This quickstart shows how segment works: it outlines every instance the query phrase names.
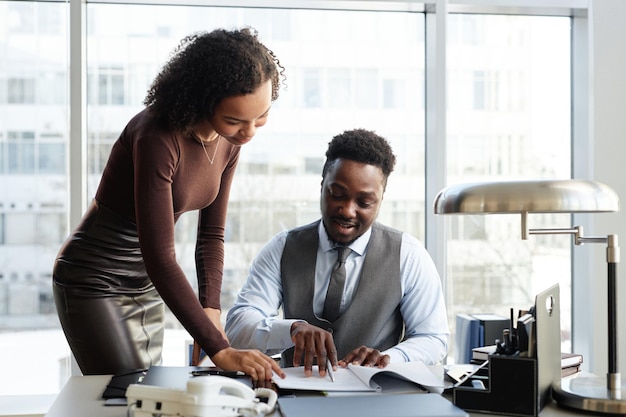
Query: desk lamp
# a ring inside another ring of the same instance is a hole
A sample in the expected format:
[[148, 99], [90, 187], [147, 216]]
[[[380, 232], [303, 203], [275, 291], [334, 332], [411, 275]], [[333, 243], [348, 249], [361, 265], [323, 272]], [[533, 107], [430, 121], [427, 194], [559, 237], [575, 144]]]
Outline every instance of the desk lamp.
[[439, 192], [434, 201], [434, 214], [521, 214], [522, 239], [526, 240], [529, 234], [573, 234], [575, 246], [587, 243], [603, 243], [607, 245], [606, 254], [608, 269], [608, 371], [606, 379], [595, 376], [578, 376], [574, 378], [566, 378], [553, 383], [553, 398], [561, 405], [587, 411], [614, 414], [626, 414], [626, 397], [622, 388], [622, 381], [618, 369], [616, 287], [617, 264], [620, 258], [617, 234], [600, 237], [584, 237], [582, 227], [577, 226], [567, 229], [528, 229], [526, 216], [530, 213], [582, 213], [615, 212], [619, 210], [619, 198], [611, 188], [599, 182], [584, 180], [535, 180], [531, 181], [518, 181], [471, 183], [455, 185], [445, 188]]

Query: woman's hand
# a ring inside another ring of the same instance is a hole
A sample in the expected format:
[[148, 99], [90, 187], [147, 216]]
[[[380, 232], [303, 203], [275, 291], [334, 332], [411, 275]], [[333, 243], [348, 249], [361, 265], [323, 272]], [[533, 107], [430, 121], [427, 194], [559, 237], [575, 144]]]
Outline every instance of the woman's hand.
[[[224, 338], [224, 339], [228, 341], [226, 334], [221, 322], [221, 310], [207, 307], [208, 308], [204, 308], [205, 313], [209, 319], [213, 324], [220, 332]], [[201, 348], [198, 343], [194, 341], [191, 362], [191, 366], [198, 366], [201, 361], [200, 354], [201, 356]]]
[[274, 372], [282, 378], [286, 377], [283, 371], [275, 360], [257, 350], [240, 350], [229, 347], [220, 351], [211, 357], [214, 364], [225, 371], [239, 371], [243, 372], [251, 377], [253, 381], [270, 381]]
[[213, 324], [221, 333], [224, 338], [224, 339], [228, 341], [228, 339], [222, 324], [221, 319], [221, 310], [207, 307], [208, 308], [204, 308], [205, 313], [210, 320]]

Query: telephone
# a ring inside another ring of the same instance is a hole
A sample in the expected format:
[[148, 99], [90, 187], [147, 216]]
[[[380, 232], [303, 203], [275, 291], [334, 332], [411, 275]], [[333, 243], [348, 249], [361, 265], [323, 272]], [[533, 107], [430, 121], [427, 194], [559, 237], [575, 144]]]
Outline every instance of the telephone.
[[[241, 382], [224, 376], [206, 375], [191, 378], [187, 383], [186, 391], [177, 389], [138, 384], [129, 385], [126, 392], [128, 407], [134, 417], [151, 417], [155, 416], [166, 417], [170, 416], [174, 417], [241, 416], [255, 416], [272, 412], [276, 403], [277, 395], [273, 390], [265, 388], [258, 388], [253, 390]], [[263, 397], [267, 402], [260, 401]]]

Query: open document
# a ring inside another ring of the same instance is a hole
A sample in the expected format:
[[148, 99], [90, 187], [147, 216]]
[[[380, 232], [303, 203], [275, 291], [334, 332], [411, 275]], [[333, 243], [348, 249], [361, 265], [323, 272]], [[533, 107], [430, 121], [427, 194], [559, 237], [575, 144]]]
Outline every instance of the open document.
[[429, 392], [442, 393], [444, 388], [442, 377], [437, 377], [423, 362], [408, 362], [391, 364], [384, 368], [366, 367], [349, 364], [347, 368], [338, 368], [334, 373], [334, 381], [327, 375], [323, 377], [319, 376], [317, 365], [313, 367], [313, 375], [309, 377], [305, 376], [303, 367], [285, 368], [286, 378], [274, 377], [273, 381], [281, 389], [320, 391], [332, 392], [336, 391], [351, 392], [380, 392], [387, 389], [389, 385], [394, 385], [394, 381], [410, 382], [416, 385], [415, 390], [425, 390]]

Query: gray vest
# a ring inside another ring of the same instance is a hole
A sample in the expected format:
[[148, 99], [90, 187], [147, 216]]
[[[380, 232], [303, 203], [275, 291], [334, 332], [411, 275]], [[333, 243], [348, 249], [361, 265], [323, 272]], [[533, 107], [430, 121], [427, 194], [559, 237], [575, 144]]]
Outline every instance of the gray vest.
[[[404, 332], [404, 324], [399, 307], [402, 296], [400, 270], [400, 262], [401, 232], [378, 223], [372, 224], [372, 233], [367, 248], [360, 280], [352, 301], [343, 314], [333, 323], [316, 317], [313, 310], [316, 259], [319, 240], [318, 231], [319, 220], [311, 224], [294, 229], [288, 233], [281, 260], [281, 273], [283, 293], [283, 313], [285, 319], [302, 319], [313, 325], [332, 331], [339, 360], [352, 350], [363, 345], [382, 351], [396, 345], [402, 340]], [[282, 366], [293, 366], [293, 347], [282, 353]]]

